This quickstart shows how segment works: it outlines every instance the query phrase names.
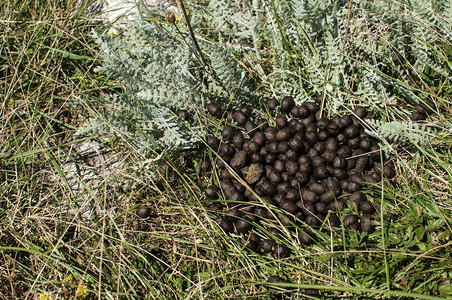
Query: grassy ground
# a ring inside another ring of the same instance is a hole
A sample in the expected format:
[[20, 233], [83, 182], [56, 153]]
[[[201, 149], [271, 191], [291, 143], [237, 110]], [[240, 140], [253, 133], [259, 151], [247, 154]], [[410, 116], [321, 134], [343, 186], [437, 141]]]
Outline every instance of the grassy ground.
[[[291, 257], [281, 259], [257, 254], [243, 248], [236, 236], [224, 235], [201, 204], [203, 199], [202, 186], [214, 176], [200, 174], [195, 167], [187, 167], [191, 160], [175, 161], [168, 171], [161, 169], [158, 179], [144, 174], [150, 183], [125, 193], [119, 188], [112, 194], [106, 188], [110, 186], [121, 186], [121, 179], [130, 174], [107, 179], [94, 186], [87, 181], [81, 183], [85, 188], [81, 194], [89, 195], [83, 201], [94, 210], [92, 218], [86, 219], [79, 214], [81, 195], [72, 190], [65, 180], [56, 182], [51, 179], [57, 175], [68, 180], [63, 170], [66, 161], [73, 158], [70, 147], [82, 142], [73, 135], [83, 120], [91, 115], [93, 106], [83, 104], [98, 96], [118, 90], [118, 84], [93, 70], [98, 65], [96, 44], [90, 38], [91, 29], [102, 33], [104, 27], [95, 24], [69, 1], [54, 2], [34, 0], [18, 3], [10, 0], [0, 3], [1, 63], [0, 78], [2, 103], [0, 118], [1, 165], [0, 198], [1, 229], [0, 238], [0, 295], [5, 299], [106, 298], [167, 299], [192, 298], [285, 298], [302, 299], [319, 290], [323, 298], [408, 298], [429, 299], [452, 297], [451, 218], [451, 136], [441, 133], [439, 142], [415, 147], [393, 149], [390, 155], [397, 164], [397, 176], [394, 185], [382, 185], [372, 198], [380, 207], [381, 220], [372, 234], [359, 236], [352, 233], [319, 234], [318, 242], [309, 247], [301, 246], [293, 234], [285, 230], [275, 239], [291, 248]], [[440, 108], [431, 118], [450, 125], [451, 80], [418, 73], [417, 87]], [[110, 143], [125, 163], [139, 162], [140, 154], [129, 151], [125, 135]], [[135, 214], [137, 206], [147, 204], [152, 210], [150, 218], [141, 219]], [[267, 280], [274, 274], [291, 282], [271, 284]]]

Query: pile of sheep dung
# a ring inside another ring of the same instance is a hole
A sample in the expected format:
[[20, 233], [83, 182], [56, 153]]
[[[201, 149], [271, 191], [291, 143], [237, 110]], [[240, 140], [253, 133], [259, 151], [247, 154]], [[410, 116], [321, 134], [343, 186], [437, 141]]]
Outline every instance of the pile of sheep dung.
[[[275, 120], [255, 116], [248, 107], [226, 113], [228, 124], [224, 125], [221, 137], [207, 136], [207, 143], [218, 155], [216, 162], [219, 174], [220, 186], [212, 185], [205, 189], [208, 200], [205, 207], [222, 212], [216, 219], [217, 224], [226, 232], [234, 232], [245, 235], [243, 239], [248, 248], [263, 253], [272, 253], [278, 256], [285, 256], [290, 253], [285, 245], [278, 244], [272, 239], [262, 239], [256, 234], [252, 232], [253, 224], [278, 223], [290, 229], [297, 227], [299, 242], [306, 245], [311, 243], [314, 235], [311, 229], [321, 227], [339, 227], [342, 223], [346, 228], [359, 232], [369, 232], [373, 230], [373, 220], [378, 214], [374, 206], [363, 192], [365, 188], [370, 189], [382, 180], [382, 174], [391, 180], [395, 175], [394, 165], [381, 157], [381, 152], [377, 142], [364, 131], [365, 119], [371, 116], [364, 107], [357, 107], [352, 114], [327, 118], [315, 102], [307, 102], [297, 106], [291, 96], [286, 96], [280, 102], [273, 98], [268, 101], [267, 106]], [[224, 112], [217, 104], [210, 103], [207, 107], [209, 114], [220, 119]], [[346, 215], [337, 213], [345, 208], [354, 206], [355, 213]], [[223, 196], [227, 203], [216, 201]]]

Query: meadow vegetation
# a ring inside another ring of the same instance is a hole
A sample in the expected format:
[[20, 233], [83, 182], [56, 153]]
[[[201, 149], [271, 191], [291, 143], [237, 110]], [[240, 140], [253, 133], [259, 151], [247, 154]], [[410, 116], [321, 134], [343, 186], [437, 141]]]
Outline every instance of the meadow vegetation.
[[[451, 240], [452, 178], [451, 127], [452, 9], [440, 0], [424, 6], [423, 2], [364, 1], [266, 1], [198, 1], [185, 2], [188, 16], [165, 17], [165, 12], [143, 7], [144, 22], [116, 36], [105, 36], [109, 25], [97, 22], [97, 15], [85, 13], [92, 2], [28, 0], [22, 1], [5, 0], [0, 3], [0, 97], [2, 101], [0, 117], [0, 296], [5, 299], [172, 299], [193, 298], [336, 299], [341, 297], [353, 299], [443, 299], [452, 296]], [[237, 109], [245, 102], [267, 119], [273, 117], [264, 105], [269, 97], [280, 99], [290, 93], [298, 103], [315, 100], [332, 115], [348, 113], [357, 106], [367, 106], [376, 116], [370, 133], [380, 139], [382, 150], [395, 164], [397, 174], [393, 182], [386, 182], [366, 192], [380, 211], [372, 233], [359, 233], [341, 228], [318, 232], [315, 244], [303, 246], [295, 234], [276, 224], [278, 235], [256, 225], [256, 234], [277, 239], [291, 250], [291, 255], [283, 258], [259, 254], [243, 246], [238, 235], [225, 233], [214, 221], [216, 213], [205, 208], [205, 187], [219, 180], [215, 170], [202, 172], [202, 161], [214, 162], [217, 154], [209, 150], [204, 141], [207, 134], [218, 135], [227, 119], [208, 116], [205, 106], [212, 101]], [[81, 189], [75, 190], [66, 171], [67, 163], [78, 159], [77, 145], [94, 138], [122, 164], [121, 172], [92, 183], [91, 178], [77, 178]], [[415, 120], [416, 106], [428, 103], [432, 108], [423, 120]], [[187, 122], [177, 117], [177, 109], [186, 109], [192, 117]], [[170, 91], [156, 93], [172, 78]], [[169, 120], [165, 129], [154, 125], [163, 119]]]

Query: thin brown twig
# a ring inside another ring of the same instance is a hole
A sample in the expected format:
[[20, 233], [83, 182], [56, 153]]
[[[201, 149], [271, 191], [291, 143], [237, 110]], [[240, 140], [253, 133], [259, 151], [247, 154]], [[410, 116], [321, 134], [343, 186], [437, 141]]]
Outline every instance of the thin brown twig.
[[195, 36], [189, 20], [186, 11], [183, 1], [184, 0], [178, 0], [179, 7], [183, 14], [191, 37], [193, 41], [194, 45], [198, 52], [200, 56], [201, 60], [205, 67], [206, 65], [207, 67], [207, 62], [205, 59], [204, 55], [201, 50]]

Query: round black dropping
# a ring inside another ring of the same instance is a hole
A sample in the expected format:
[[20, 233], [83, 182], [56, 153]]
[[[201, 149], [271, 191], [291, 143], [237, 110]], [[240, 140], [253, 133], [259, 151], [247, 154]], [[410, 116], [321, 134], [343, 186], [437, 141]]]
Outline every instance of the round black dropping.
[[339, 196], [342, 191], [342, 189], [338, 180], [333, 177], [328, 177], [325, 184], [327, 189], [331, 191], [334, 195], [335, 197]]
[[271, 153], [277, 153], [278, 151], [278, 144], [277, 142], [274, 142], [267, 144], [268, 151]]
[[255, 152], [250, 154], [250, 159], [251, 163], [262, 163], [264, 159], [262, 155], [259, 153], [258, 153]]
[[230, 157], [226, 156], [222, 156], [224, 157], [218, 157], [215, 162], [215, 163], [218, 167], [218, 168], [222, 169], [226, 168], [226, 163], [230, 161]]
[[298, 163], [300, 166], [301, 168], [304, 165], [312, 166], [312, 163], [310, 158], [306, 155], [301, 155], [298, 159]]
[[255, 133], [252, 139], [255, 142], [260, 146], [264, 146], [265, 144], [265, 134], [262, 132], [259, 131]]
[[286, 162], [285, 166], [286, 170], [290, 175], [295, 175], [298, 170], [298, 165], [295, 161], [291, 160], [290, 160]]
[[371, 214], [375, 212], [375, 208], [373, 206], [371, 202], [367, 201], [362, 201], [359, 205], [361, 211], [365, 214]]
[[359, 129], [363, 128], [362, 127], [361, 122], [359, 118], [353, 115], [352, 114], [351, 118], [353, 122], [353, 124], [351, 124]]
[[232, 122], [233, 121], [234, 111], [228, 111], [227, 114], [226, 118], [228, 122]]
[[152, 212], [151, 208], [147, 206], [140, 206], [136, 211], [137, 216], [144, 219], [144, 218], [148, 218], [151, 214]]
[[330, 164], [333, 163], [334, 160], [337, 156], [337, 154], [331, 151], [327, 151], [323, 153], [322, 156], [326, 163]]
[[314, 167], [323, 166], [324, 166], [325, 162], [325, 161], [322, 157], [318, 156], [315, 156], [311, 157], [312, 164]]
[[371, 140], [367, 138], [365, 139], [361, 139], [360, 141], [359, 148], [366, 152], [370, 150], [372, 145], [373, 144], [369, 141]]
[[289, 125], [290, 133], [294, 134], [299, 132], [304, 133], [306, 128], [305, 127], [299, 120], [293, 119], [291, 121], [290, 119]]
[[369, 159], [368, 156], [361, 156], [356, 159], [355, 168], [357, 170], [361, 172], [365, 170], [367, 167], [369, 163]]
[[321, 184], [317, 182], [313, 182], [309, 184], [308, 188], [313, 191], [318, 195], [322, 195], [325, 191], [325, 187]]
[[296, 138], [293, 138], [289, 140], [288, 144], [289, 146], [292, 150], [297, 151], [302, 150], [304, 145], [300, 140]]
[[259, 152], [260, 154], [265, 155], [269, 153], [268, 149], [269, 148], [265, 146], [261, 148]]
[[431, 114], [435, 112], [436, 108], [436, 107], [433, 101], [429, 99], [425, 98], [427, 99], [423, 99], [419, 104], [424, 110], [426, 114]]
[[295, 214], [298, 208], [297, 207], [295, 203], [291, 201], [283, 201], [280, 205], [281, 209], [285, 210], [286, 211], [291, 214]]
[[275, 123], [277, 128], [281, 129], [285, 127], [286, 127], [288, 122], [286, 117], [281, 115], [277, 115], [275, 119]]
[[278, 184], [276, 188], [277, 188], [278, 193], [283, 194], [283, 193], [287, 193], [291, 188], [290, 184], [287, 182], [283, 182], [279, 184]]
[[239, 126], [244, 126], [248, 119], [246, 115], [246, 114], [241, 111], [235, 111], [233, 117], [235, 121]]
[[248, 117], [250, 117], [252, 112], [251, 108], [247, 106], [244, 106], [240, 108], [240, 112], [241, 111]]
[[305, 133], [305, 138], [307, 142], [311, 145], [313, 145], [318, 141], [318, 137], [316, 132], [314, 131], [309, 131]]
[[284, 279], [279, 276], [275, 275], [273, 275], [268, 278], [267, 283], [292, 283], [289, 281]]
[[295, 151], [289, 148], [289, 143], [287, 142], [282, 142], [288, 145], [286, 146], [288, 147], [284, 154], [287, 161], [297, 161], [299, 154]]
[[218, 138], [212, 136], [208, 136], [207, 138], [207, 142], [208, 146], [209, 146], [215, 151], [217, 151], [220, 144], [220, 142]]
[[324, 166], [319, 166], [314, 169], [313, 176], [318, 179], [322, 179], [326, 178], [330, 175], [326, 167]]
[[276, 195], [277, 191], [277, 190], [274, 184], [272, 184], [269, 180], [265, 181], [261, 184], [261, 188], [264, 193], [270, 196]]
[[336, 168], [344, 170], [347, 168], [347, 160], [342, 156], [337, 156], [333, 159], [332, 164], [332, 165], [335, 169]]
[[255, 131], [257, 127], [255, 123], [251, 121], [247, 121], [244, 126], [244, 128], [247, 134], [252, 135], [254, 134], [254, 130]]
[[278, 183], [282, 181], [281, 175], [276, 172], [277, 171], [273, 171], [267, 174], [267, 178], [274, 184]]
[[187, 120], [189, 118], [188, 111], [186, 110], [180, 110], [177, 112], [177, 116], [182, 119]]
[[368, 233], [372, 232], [374, 230], [374, 226], [372, 223], [372, 216], [368, 215], [363, 215], [360, 221], [360, 226], [362, 231]]
[[295, 175], [296, 180], [302, 185], [308, 182], [310, 178], [309, 174], [304, 172], [298, 171]]
[[209, 114], [215, 117], [220, 117], [222, 115], [222, 111], [220, 107], [217, 104], [211, 103], [207, 105], [207, 110]]
[[233, 229], [230, 223], [227, 221], [221, 216], [220, 216], [216, 218], [215, 221], [221, 229], [227, 233], [232, 232]]
[[329, 134], [325, 131], [320, 131], [316, 134], [318, 135], [318, 140], [322, 142], [326, 141], [329, 137]]
[[315, 114], [319, 109], [318, 103], [317, 105], [315, 102], [306, 102], [305, 104], [309, 110], [311, 114]]
[[302, 190], [302, 198], [304, 202], [304, 206], [309, 205], [306, 203], [312, 203], [316, 201], [319, 198], [317, 194], [313, 191], [309, 189], [306, 188]]
[[267, 104], [267, 108], [271, 111], [277, 110], [276, 109], [279, 105], [279, 103], [277, 99], [276, 98], [272, 98], [268, 100]]
[[264, 130], [268, 127], [268, 123], [266, 119], [264, 118], [259, 118], [257, 121], [256, 126], [259, 130], [263, 131]]
[[235, 225], [237, 232], [242, 233], [246, 233], [250, 231], [252, 229], [252, 225], [248, 222], [240, 219], [235, 222]]
[[315, 207], [317, 211], [317, 212], [322, 213], [326, 213], [328, 209], [326, 205], [325, 204], [321, 202], [317, 202], [315, 205]]
[[[286, 199], [289, 201], [293, 202], [298, 200], [300, 197], [300, 193], [298, 189], [291, 188], [293, 189], [288, 190], [286, 195]], [[290, 212], [293, 213], [295, 212]]]
[[340, 225], [340, 221], [339, 217], [335, 214], [330, 214], [330, 215], [327, 220], [327, 224], [330, 223], [328, 224], [332, 227], [339, 227]]
[[352, 125], [348, 127], [344, 130], [345, 135], [349, 138], [353, 138], [357, 137], [360, 133], [358, 128], [356, 126]]
[[299, 118], [301, 117], [300, 110], [298, 106], [293, 106], [295, 107], [292, 107], [289, 113], [289, 115], [293, 117], [294, 118]]
[[359, 148], [361, 140], [359, 137], [355, 137], [355, 138], [350, 139], [347, 141], [347, 145], [351, 147], [352, 149], [356, 149]]
[[329, 119], [324, 117], [325, 118], [322, 118], [318, 120], [316, 126], [317, 124], [317, 128], [319, 128], [321, 130], [325, 130], [329, 124], [330, 123]]
[[340, 133], [340, 129], [341, 130], [338, 125], [334, 123], [330, 123], [327, 128], [327, 132], [330, 136], [334, 136]]
[[304, 119], [310, 116], [311, 112], [308, 105], [305, 103], [298, 108], [298, 114], [299, 114], [298, 118], [303, 119]]
[[335, 197], [332, 191], [328, 190], [326, 192], [321, 195], [319, 201], [322, 203], [326, 204], [326, 205], [334, 201], [335, 199]]
[[275, 136], [277, 141], [279, 142], [287, 140], [290, 138], [290, 132], [289, 128], [285, 127], [286, 128], [281, 129], [277, 132]]
[[279, 206], [284, 202], [286, 201], [285, 196], [284, 194], [277, 194], [273, 199]]
[[306, 234], [305, 232], [299, 231], [297, 235], [300, 243], [307, 246], [308, 245], [312, 244], [313, 240], [310, 236], [311, 235]]
[[248, 142], [248, 151], [246, 152], [251, 153], [258, 152], [260, 148], [259, 144], [258, 144], [254, 141], [252, 140]]
[[345, 207], [346, 206], [344, 202], [336, 200], [331, 202], [328, 205], [328, 209], [334, 212], [342, 211]]
[[347, 140], [347, 138], [345, 134], [341, 133], [336, 136], [336, 141], [340, 144], [345, 143]]
[[267, 127], [264, 132], [266, 140], [268, 143], [276, 141], [276, 134], [278, 131], [278, 129], [274, 127]]
[[350, 115], [345, 115], [341, 117], [338, 122], [339, 127], [343, 129], [353, 124], [353, 121]]
[[234, 179], [232, 182], [232, 183], [237, 190], [238, 192], [243, 194], [245, 192], [246, 188], [243, 184], [238, 181]]
[[326, 148], [326, 144], [323, 142], [318, 142], [314, 144], [313, 148], [317, 150], [320, 153], [318, 154], [323, 154], [321, 153], [325, 152]]
[[217, 197], [218, 195], [219, 190], [217, 186], [215, 185], [211, 185], [207, 187], [205, 191], [206, 195], [210, 197], [211, 198]]
[[276, 155], [272, 153], [268, 153], [267, 155], [266, 153], [264, 160], [265, 164], [270, 165], [271, 165], [276, 161], [277, 157]]
[[245, 247], [250, 249], [256, 252], [259, 246], [260, 239], [258, 235], [254, 233], [250, 233], [245, 239], [244, 237], [243, 243]]
[[287, 142], [285, 141], [281, 142], [280, 142], [277, 147], [277, 151], [282, 154], [286, 153], [289, 149], [289, 146]]
[[240, 132], [236, 132], [238, 133], [234, 134], [231, 140], [232, 144], [238, 148], [241, 148], [243, 145], [245, 141], [245, 139], [242, 133]]
[[346, 189], [351, 193], [353, 193], [361, 190], [362, 188], [361, 184], [356, 182], [350, 181], [348, 184]]
[[295, 106], [295, 102], [292, 96], [286, 96], [282, 99], [281, 103], [281, 107], [282, 111], [287, 112], [288, 112]]
[[237, 208], [231, 208], [225, 212], [225, 216], [226, 220], [231, 221], [231, 222], [236, 220], [242, 216], [244, 214]]
[[351, 156], [353, 150], [349, 147], [349, 146], [345, 145], [341, 147], [340, 147], [337, 152], [337, 155], [343, 156], [345, 158], [349, 158], [347, 157]]
[[354, 112], [356, 115], [358, 117], [362, 119], [365, 118], [368, 112], [367, 109], [361, 106], [359, 106], [355, 108]]
[[275, 248], [274, 253], [277, 257], [286, 257], [290, 255], [290, 251], [288, 247], [282, 244], [277, 244]]
[[383, 172], [384, 176], [388, 178], [389, 179], [393, 179], [395, 177], [396, 173], [393, 165], [392, 164], [388, 164], [383, 167]]
[[259, 251], [262, 253], [270, 253], [274, 251], [276, 247], [277, 243], [272, 239], [265, 239], [261, 241], [259, 245]]
[[224, 126], [222, 132], [222, 136], [225, 140], [229, 140], [234, 134], [235, 130], [232, 126], [227, 124], [227, 125]]
[[226, 156], [230, 156], [234, 153], [234, 149], [228, 144], [223, 143], [222, 145], [221, 143], [219, 150], [221, 154]]
[[304, 221], [308, 226], [315, 227], [320, 225], [320, 221], [317, 217], [312, 215], [308, 215], [308, 217], [307, 215]]
[[352, 225], [356, 225], [358, 223], [359, 219], [360, 218], [356, 215], [352, 214], [350, 215], [348, 215], [344, 218], [343, 223], [347, 228], [351, 229], [355, 226]]
[[284, 172], [285, 168], [285, 162], [280, 160], [276, 160], [274, 164], [274, 170], [280, 173]]
[[314, 148], [310, 148], [307, 154], [307, 156], [311, 159], [312, 159], [319, 156], [319, 152]]
[[311, 298], [319, 298], [321, 295], [319, 291], [315, 289], [306, 289], [305, 288], [304, 293]]

